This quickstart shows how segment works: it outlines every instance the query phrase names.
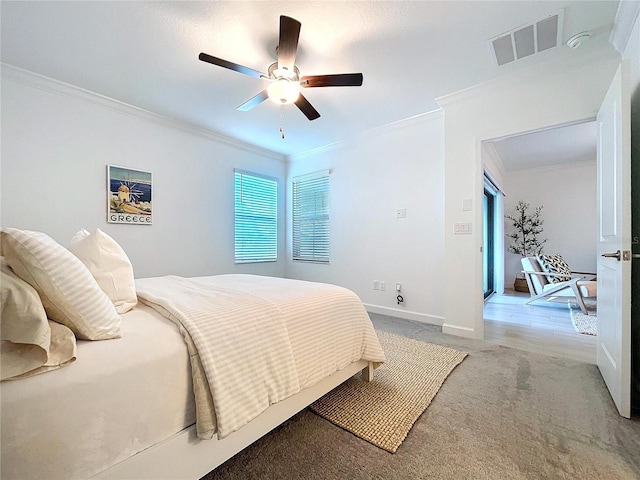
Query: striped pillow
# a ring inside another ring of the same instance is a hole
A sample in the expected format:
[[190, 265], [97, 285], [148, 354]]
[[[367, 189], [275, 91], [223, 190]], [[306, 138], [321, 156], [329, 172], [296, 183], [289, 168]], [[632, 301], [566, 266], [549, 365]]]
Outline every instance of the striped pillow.
[[109, 298], [100, 288], [89, 271], [79, 259], [44, 233], [8, 228], [2, 230], [2, 249], [6, 261], [15, 273], [34, 288], [38, 293], [49, 318], [70, 328], [79, 339], [98, 340], [120, 337], [120, 318]]

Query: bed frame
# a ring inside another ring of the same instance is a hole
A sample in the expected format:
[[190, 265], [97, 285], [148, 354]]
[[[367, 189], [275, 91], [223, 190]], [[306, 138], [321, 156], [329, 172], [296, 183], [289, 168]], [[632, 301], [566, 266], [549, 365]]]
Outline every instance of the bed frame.
[[360, 371], [364, 381], [372, 381], [374, 367], [372, 362], [360, 360], [290, 397], [271, 406], [248, 424], [223, 439], [199, 440], [194, 425], [159, 443], [115, 465], [93, 477], [97, 479], [147, 479], [152, 480], [199, 479], [300, 411]]

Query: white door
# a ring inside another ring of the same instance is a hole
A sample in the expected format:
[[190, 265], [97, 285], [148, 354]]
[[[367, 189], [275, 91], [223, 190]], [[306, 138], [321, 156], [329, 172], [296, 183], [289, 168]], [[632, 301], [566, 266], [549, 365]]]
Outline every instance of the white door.
[[620, 414], [625, 417], [630, 418], [631, 308], [631, 188], [630, 173], [631, 167], [629, 69], [628, 62], [623, 62], [618, 69], [598, 114], [599, 133], [598, 150], [598, 201], [599, 229], [597, 277], [598, 285], [598, 307], [597, 364]]

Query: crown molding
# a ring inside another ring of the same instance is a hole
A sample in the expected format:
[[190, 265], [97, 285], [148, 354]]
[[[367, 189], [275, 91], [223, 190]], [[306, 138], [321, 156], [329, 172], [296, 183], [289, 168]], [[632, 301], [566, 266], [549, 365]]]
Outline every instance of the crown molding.
[[[540, 70], [544, 68], [543, 76], [547, 78], [555, 76], [566, 75], [569, 69], [573, 76], [578, 75], [581, 70], [586, 70], [595, 64], [614, 60], [613, 48], [602, 47], [592, 56], [586, 59], [580, 59], [569, 62], [563, 61], [556, 61], [541, 65], [534, 65], [526, 68], [462, 90], [441, 96], [435, 99], [437, 103], [443, 107], [465, 101], [518, 85], [523, 85], [540, 82], [541, 77]], [[618, 52], [616, 61], [620, 60]]]
[[636, 0], [621, 0], [618, 6], [613, 28], [609, 37], [609, 41], [618, 52], [622, 54], [623, 53], [630, 38], [634, 24], [640, 12], [640, 3]]
[[597, 166], [597, 160], [563, 163], [545, 166], [511, 170], [505, 170], [506, 176], [521, 175], [526, 175], [534, 173], [541, 173], [580, 168], [589, 168]]
[[503, 160], [497, 151], [495, 147], [495, 143], [492, 141], [486, 141], [482, 143], [486, 149], [488, 155], [491, 159], [497, 168], [500, 175], [505, 175], [507, 171]]
[[293, 162], [312, 157], [319, 155], [323, 153], [335, 150], [341, 148], [348, 142], [343, 141], [339, 142], [336, 142], [318, 147], [302, 152], [294, 154], [287, 155], [287, 162]]
[[267, 149], [229, 137], [209, 129], [198, 126], [191, 123], [155, 113], [85, 89], [27, 70], [2, 62], [0, 66], [2, 79], [25, 85], [76, 100], [85, 101], [120, 114], [156, 123], [163, 126], [181, 131], [252, 153], [282, 161], [286, 160], [285, 156]]
[[441, 117], [445, 114], [442, 108], [437, 109], [383, 125], [372, 128], [358, 134], [355, 139], [350, 139], [332, 143], [299, 153], [288, 156], [287, 161], [293, 162], [345, 147], [352, 144], [356, 140], [360, 141], [372, 137], [377, 137], [384, 133], [391, 131], [395, 131], [430, 120], [436, 116]]

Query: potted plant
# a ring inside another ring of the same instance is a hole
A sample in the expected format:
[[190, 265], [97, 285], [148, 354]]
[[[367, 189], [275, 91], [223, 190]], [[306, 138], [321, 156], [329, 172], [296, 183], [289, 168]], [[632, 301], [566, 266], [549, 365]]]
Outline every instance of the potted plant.
[[[541, 216], [542, 205], [534, 208], [533, 213], [529, 213], [530, 204], [520, 200], [517, 205], [515, 214], [504, 215], [511, 223], [514, 228], [513, 232], [507, 233], [507, 237], [511, 238], [512, 242], [507, 249], [510, 252], [524, 257], [541, 254], [543, 250], [543, 246], [547, 239], [538, 238], [543, 231], [543, 220]], [[528, 286], [524, 277], [521, 273], [517, 273], [514, 285], [516, 291], [529, 292]]]

